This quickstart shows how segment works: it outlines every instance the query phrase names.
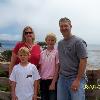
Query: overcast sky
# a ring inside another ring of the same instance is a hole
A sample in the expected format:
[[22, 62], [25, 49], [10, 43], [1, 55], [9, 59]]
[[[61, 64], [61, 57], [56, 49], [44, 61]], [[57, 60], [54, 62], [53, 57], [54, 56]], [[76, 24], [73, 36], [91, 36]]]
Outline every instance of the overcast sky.
[[0, 0], [0, 40], [21, 40], [22, 31], [25, 26], [29, 25], [34, 29], [36, 36], [36, 40], [39, 41], [43, 41], [46, 34], [50, 32], [52, 32], [56, 34], [59, 41], [62, 37], [61, 34], [59, 31], [59, 27], [58, 23], [60, 18], [63, 17], [68, 17], [72, 22], [72, 33], [82, 38], [89, 44], [100, 44], [100, 0]]

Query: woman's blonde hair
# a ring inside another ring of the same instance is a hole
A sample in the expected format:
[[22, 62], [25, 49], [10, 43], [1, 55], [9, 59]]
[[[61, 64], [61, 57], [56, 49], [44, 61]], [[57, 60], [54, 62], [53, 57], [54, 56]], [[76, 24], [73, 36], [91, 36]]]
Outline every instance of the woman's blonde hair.
[[[32, 32], [33, 35], [34, 33], [33, 29], [29, 26], [26, 26], [23, 30], [22, 38], [22, 42], [26, 42], [25, 34], [26, 30], [30, 29]], [[33, 43], [35, 39], [33, 37], [32, 41]]]
[[53, 33], [48, 33], [45, 38], [45, 41], [47, 41], [47, 38], [50, 37], [54, 38], [56, 43], [57, 40], [56, 35]]

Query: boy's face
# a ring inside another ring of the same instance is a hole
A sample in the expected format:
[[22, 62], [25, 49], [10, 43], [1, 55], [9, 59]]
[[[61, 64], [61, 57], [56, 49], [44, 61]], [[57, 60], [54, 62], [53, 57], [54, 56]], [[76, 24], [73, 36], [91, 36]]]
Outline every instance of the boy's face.
[[28, 61], [29, 55], [30, 54], [25, 53], [21, 53], [21, 51], [18, 55], [19, 58], [22, 63], [24, 63]]
[[47, 46], [50, 47], [54, 47], [54, 46], [56, 42], [55, 38], [53, 37], [47, 37], [46, 42]]

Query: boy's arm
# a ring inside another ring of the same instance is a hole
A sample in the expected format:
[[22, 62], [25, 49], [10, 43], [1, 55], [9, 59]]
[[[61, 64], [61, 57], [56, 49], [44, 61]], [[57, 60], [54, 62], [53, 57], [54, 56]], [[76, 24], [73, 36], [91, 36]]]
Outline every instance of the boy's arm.
[[38, 80], [35, 80], [34, 83], [34, 91], [33, 100], [37, 100], [38, 88]]
[[16, 82], [12, 81], [11, 82], [11, 92], [12, 100], [18, 100], [18, 99], [15, 92], [16, 84]]

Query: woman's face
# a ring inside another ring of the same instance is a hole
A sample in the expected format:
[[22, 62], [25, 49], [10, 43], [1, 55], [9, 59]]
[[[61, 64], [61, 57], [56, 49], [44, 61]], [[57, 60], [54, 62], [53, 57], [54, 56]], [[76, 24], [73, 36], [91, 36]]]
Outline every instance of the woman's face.
[[33, 32], [29, 27], [28, 29], [26, 29], [24, 34], [26, 41], [29, 40], [34, 40], [35, 38], [35, 36]]

